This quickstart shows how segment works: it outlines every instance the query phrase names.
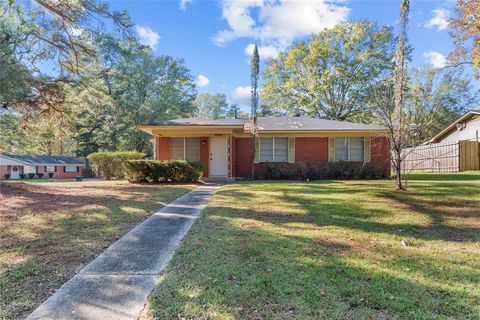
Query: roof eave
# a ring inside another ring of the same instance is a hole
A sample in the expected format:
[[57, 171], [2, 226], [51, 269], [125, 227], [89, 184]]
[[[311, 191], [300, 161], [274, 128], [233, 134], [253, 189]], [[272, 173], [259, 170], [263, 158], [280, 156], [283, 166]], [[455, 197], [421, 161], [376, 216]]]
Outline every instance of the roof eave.
[[443, 130], [425, 143], [434, 143], [444, 136], [446, 134], [455, 127], [456, 124], [467, 119], [468, 118], [474, 115], [480, 115], [480, 111], [472, 110], [474, 111], [469, 111], [464, 114]]

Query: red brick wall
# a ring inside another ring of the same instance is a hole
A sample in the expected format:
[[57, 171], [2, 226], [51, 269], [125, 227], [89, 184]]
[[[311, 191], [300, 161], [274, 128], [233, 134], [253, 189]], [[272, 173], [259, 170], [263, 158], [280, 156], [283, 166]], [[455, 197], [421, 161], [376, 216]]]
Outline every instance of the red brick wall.
[[[11, 165], [0, 165], [0, 180], [4, 180], [5, 178], [5, 174], [11, 174]], [[19, 170], [19, 174], [22, 174], [23, 172], [23, 166], [17, 166]]]
[[371, 139], [371, 163], [377, 164], [383, 167], [385, 175], [390, 175], [391, 168], [390, 155], [390, 150], [389, 141], [387, 137], [376, 137]]
[[321, 162], [323, 163], [328, 161], [328, 138], [324, 137], [299, 137], [295, 139], [295, 161], [310, 161]]
[[234, 177], [251, 177], [253, 148], [252, 147], [252, 138], [234, 138], [234, 152], [233, 156], [235, 160], [234, 169]]
[[5, 179], [5, 174], [10, 174], [10, 170], [11, 170], [10, 166], [6, 165], [0, 165], [0, 179]]
[[168, 137], [157, 137], [156, 140], [156, 150], [157, 154], [155, 158], [157, 160], [170, 160], [170, 138]]
[[[170, 137], [156, 137], [156, 151], [157, 153], [155, 159], [158, 160], [170, 160]], [[203, 177], [208, 176], [209, 172], [209, 137], [199, 137], [200, 148], [199, 153], [199, 161], [204, 165], [204, 170]]]
[[208, 177], [209, 173], [209, 138], [207, 137], [201, 137], [199, 138], [200, 142], [200, 150], [199, 159], [200, 161], [203, 165], [204, 170], [203, 171], [203, 175], [204, 177]]
[[78, 170], [78, 172], [64, 172], [64, 167], [62, 166], [57, 166], [57, 170], [54, 174], [54, 178], [63, 179], [72, 179], [76, 177], [77, 176], [83, 176], [84, 169], [83, 167], [79, 167]]

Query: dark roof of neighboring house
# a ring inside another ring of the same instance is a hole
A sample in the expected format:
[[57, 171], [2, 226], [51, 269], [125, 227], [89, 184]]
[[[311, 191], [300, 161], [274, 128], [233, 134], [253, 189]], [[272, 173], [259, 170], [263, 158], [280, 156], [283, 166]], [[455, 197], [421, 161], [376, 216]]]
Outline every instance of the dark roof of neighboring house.
[[[288, 116], [283, 116], [279, 117], [258, 117], [258, 131], [354, 131], [377, 130], [385, 130], [385, 127], [344, 121], [327, 120], [302, 116], [298, 117]], [[158, 122], [154, 122], [143, 126], [235, 126], [242, 127], [247, 131], [250, 126], [250, 119], [238, 119], [230, 118], [220, 119], [190, 118], [182, 119], [170, 120]]]
[[456, 129], [456, 124], [468, 120], [474, 116], [480, 116], [480, 110], [470, 110], [462, 115], [461, 117], [456, 120], [451, 124], [428, 141], [424, 143], [426, 144], [431, 143], [435, 143], [436, 142], [443, 137], [448, 134], [455, 129]]
[[60, 165], [85, 165], [85, 161], [81, 158], [70, 156], [47, 156], [25, 155], [4, 154], [0, 154], [0, 157], [3, 157], [21, 162], [25, 164], [31, 164]]

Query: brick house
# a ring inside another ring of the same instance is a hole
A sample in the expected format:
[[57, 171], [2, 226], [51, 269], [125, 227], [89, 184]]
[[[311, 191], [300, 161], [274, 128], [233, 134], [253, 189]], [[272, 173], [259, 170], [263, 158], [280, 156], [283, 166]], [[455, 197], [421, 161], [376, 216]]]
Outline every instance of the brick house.
[[53, 173], [53, 178], [62, 179], [70, 179], [83, 174], [85, 166], [85, 161], [77, 157], [65, 156], [42, 156], [24, 155], [0, 154], [0, 179], [5, 179], [6, 174], [10, 175], [10, 179], [20, 179], [20, 174], [35, 173], [33, 174], [43, 173], [43, 178], [49, 178], [49, 173]]
[[257, 173], [268, 162], [280, 162], [291, 163], [303, 161], [314, 161], [320, 163], [331, 161], [340, 161], [371, 162], [379, 165], [387, 176], [390, 171], [389, 145], [386, 128], [378, 126], [341, 121], [336, 121], [305, 117], [288, 117], [258, 117], [258, 137], [254, 147], [251, 131], [251, 121], [247, 119], [211, 119], [189, 118], [166, 121], [137, 126], [138, 128], [154, 137], [154, 158], [158, 160], [183, 159], [188, 160], [198, 160], [204, 165], [204, 177], [225, 179], [246, 178], [251, 177], [253, 147], [256, 151], [254, 163]]

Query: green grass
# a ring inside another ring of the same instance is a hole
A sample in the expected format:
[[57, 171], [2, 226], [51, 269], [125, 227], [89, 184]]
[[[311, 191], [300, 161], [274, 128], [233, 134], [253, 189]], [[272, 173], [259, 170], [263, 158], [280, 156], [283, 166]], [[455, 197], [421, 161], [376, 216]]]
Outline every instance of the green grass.
[[158, 208], [184, 193], [192, 189], [193, 185], [174, 185], [170, 186], [150, 185], [132, 185], [124, 181], [97, 181], [46, 183], [40, 184], [35, 180], [25, 184], [0, 184], [0, 271], [0, 319], [23, 318], [105, 248]]
[[172, 261], [151, 298], [143, 317], [161, 319], [449, 319], [480, 319], [480, 181], [460, 181], [456, 175], [451, 176], [452, 181], [433, 181], [435, 176], [429, 175], [427, 180], [410, 181], [408, 192], [393, 192], [391, 181], [257, 182], [234, 183], [226, 186], [216, 194], [201, 218], [197, 220]]
[[429, 181], [468, 181], [475, 180], [480, 181], [480, 171], [464, 171], [466, 172], [450, 173], [446, 174], [434, 173], [415, 173], [406, 175], [407, 180], [416, 181], [420, 180]]

